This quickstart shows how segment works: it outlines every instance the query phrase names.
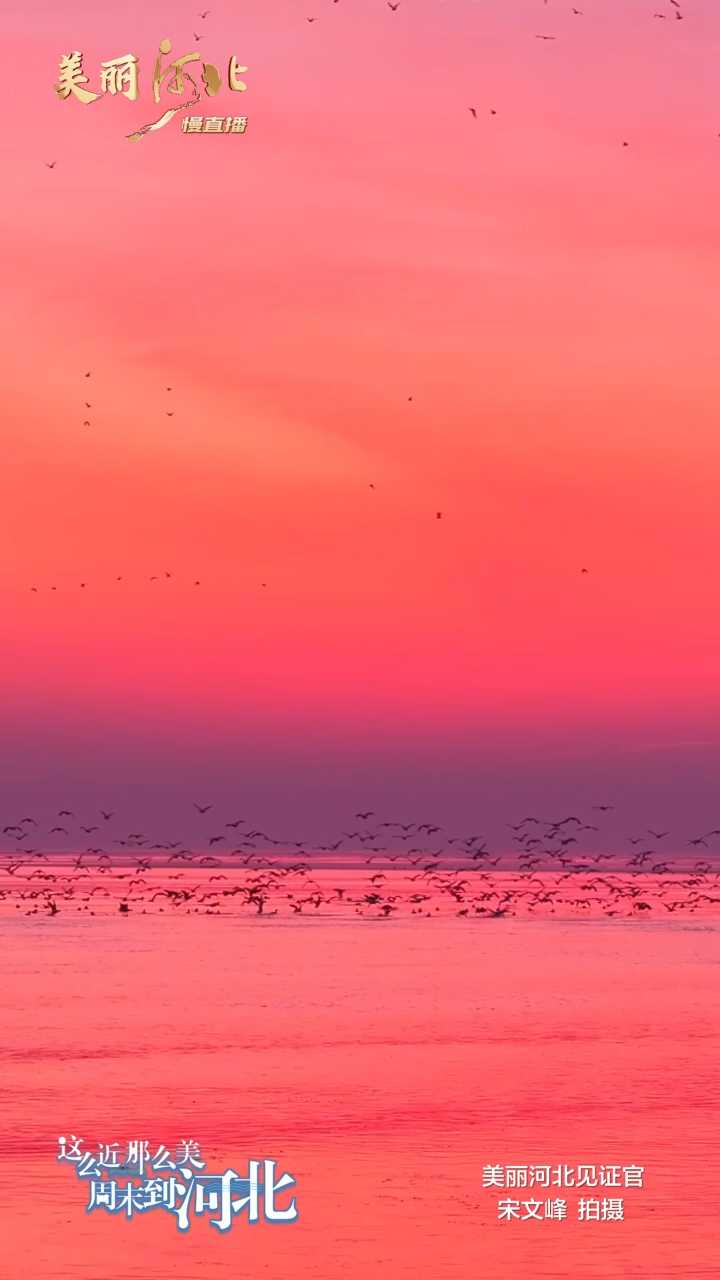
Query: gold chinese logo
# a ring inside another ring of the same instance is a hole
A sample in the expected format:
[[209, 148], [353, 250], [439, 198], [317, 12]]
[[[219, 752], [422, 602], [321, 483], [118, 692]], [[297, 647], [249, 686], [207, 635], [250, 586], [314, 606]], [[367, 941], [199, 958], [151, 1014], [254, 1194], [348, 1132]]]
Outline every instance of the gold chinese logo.
[[[126, 136], [131, 140], [137, 140], [165, 126], [175, 115], [196, 105], [201, 99], [203, 91], [207, 97], [215, 97], [226, 83], [230, 92], [244, 92], [248, 86], [242, 78], [249, 68], [239, 64], [235, 54], [230, 58], [225, 78], [216, 66], [202, 61], [199, 53], [190, 53], [165, 62], [173, 47], [167, 38], [161, 41], [155, 62], [152, 80], [153, 99], [159, 106], [164, 92], [178, 97], [191, 90], [191, 95], [182, 103], [168, 108], [156, 119]], [[139, 59], [131, 53], [100, 63], [99, 90], [95, 92], [88, 88], [89, 80], [83, 69], [83, 53], [74, 51], [60, 58], [58, 81], [54, 88], [61, 101], [74, 97], [85, 106], [106, 96], [122, 95], [133, 102], [138, 99], [140, 82]], [[244, 133], [247, 126], [247, 116], [191, 116], [183, 120], [182, 127], [185, 133]], [[187, 68], [191, 63], [199, 63], [203, 89]]]

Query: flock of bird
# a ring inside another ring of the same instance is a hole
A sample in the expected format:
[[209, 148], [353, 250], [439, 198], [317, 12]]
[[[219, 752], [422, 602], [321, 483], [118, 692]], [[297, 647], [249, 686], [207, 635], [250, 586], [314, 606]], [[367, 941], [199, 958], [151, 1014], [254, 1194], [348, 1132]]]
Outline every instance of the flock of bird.
[[[678, 21], [684, 20], [685, 15], [679, 0], [668, 0], [669, 8], [665, 11], [657, 10], [652, 13], [652, 18], [663, 20], [673, 18]], [[93, 420], [90, 415], [93, 408], [93, 400], [84, 399], [83, 406], [84, 416], [82, 420], [83, 427], [88, 428], [93, 426]], [[29, 593], [54, 592], [58, 590], [57, 584], [42, 585], [34, 583], [28, 587]], [[554, 41], [558, 38], [556, 34], [545, 32], [534, 32], [535, 39], [542, 41]], [[168, 580], [174, 575], [166, 570], [164, 573], [155, 573], [149, 576], [150, 582]], [[469, 106], [468, 110], [474, 120], [479, 120], [482, 113], [478, 106]], [[394, 14], [401, 8], [400, 1], [386, 0], [387, 6]], [[584, 10], [571, 6], [568, 11], [574, 17], [584, 17]], [[210, 17], [212, 10], [198, 11], [198, 17], [204, 22]], [[488, 114], [494, 118], [498, 115], [497, 109], [491, 106], [487, 108]], [[165, 409], [166, 416], [171, 419], [175, 413], [175, 407]], [[203, 34], [192, 32], [197, 43], [204, 38]], [[192, 579], [192, 586], [196, 588], [202, 585], [200, 579]], [[86, 589], [89, 585], [87, 581], [79, 581], [79, 589]], [[57, 161], [45, 162], [50, 170], [56, 167]], [[444, 512], [436, 511], [435, 520], [442, 520]], [[118, 575], [114, 580], [119, 584], [125, 581], [125, 577]], [[317, 20], [316, 16], [308, 16], [307, 23], [313, 23]], [[589, 570], [584, 567], [579, 570], [581, 575], [587, 575]], [[543, 8], [549, 12], [548, 0], [544, 0]], [[84, 376], [88, 380], [92, 376], [91, 371], [87, 371]], [[622, 147], [629, 147], [628, 140], [622, 140]], [[173, 388], [169, 385], [165, 389], [167, 393], [172, 393]], [[369, 490], [375, 490], [375, 483], [370, 483]], [[266, 588], [268, 583], [262, 582], [261, 587]], [[412, 402], [413, 396], [408, 396], [408, 402]], [[333, 4], [337, 4], [340, 0], [333, 0]]]
[[[648, 16], [654, 21], [684, 21], [686, 16], [680, 0], [667, 0], [668, 8], [664, 10], [658, 9], [652, 11], [648, 10]], [[536, 41], [547, 43], [554, 43], [561, 39], [556, 32], [528, 32]], [[384, 0], [388, 10], [395, 14], [402, 8], [402, 0]], [[574, 6], [570, 6], [562, 10], [575, 18], [585, 17], [585, 10]], [[469, 106], [468, 110], [476, 121], [481, 117], [481, 111], [475, 106]], [[205, 34], [192, 30], [193, 39], [197, 44], [205, 38]], [[211, 14], [211, 9], [198, 12], [198, 17], [204, 22]], [[318, 21], [317, 15], [306, 16], [306, 22], [312, 25]], [[57, 161], [45, 161], [46, 167], [51, 170], [55, 169]], [[497, 108], [488, 107], [489, 116], [498, 116]], [[549, 0], [543, 0], [544, 11], [549, 12]], [[631, 145], [626, 139], [621, 144], [624, 149]], [[341, 0], [331, 0], [333, 6], [338, 4]], [[92, 425], [86, 419], [85, 426]], [[562, 11], [556, 8], [553, 12], [558, 13]]]
[[[94, 407], [91, 401], [84, 400], [84, 408], [87, 412]], [[92, 420], [86, 417], [83, 421], [83, 427], [90, 427], [93, 425]], [[175, 413], [175, 408], [165, 410], [167, 417], [172, 418]], [[165, 386], [165, 393], [173, 393], [173, 386]], [[93, 376], [91, 370], [85, 372], [84, 378], [89, 379]], [[51, 165], [47, 167], [54, 167], [54, 163]]]
[[[656, 10], [652, 14], [653, 20], [664, 20], [673, 19], [677, 21], [684, 21], [685, 15], [681, 6], [680, 0], [667, 0], [671, 7], [665, 11]], [[556, 33], [540, 32], [532, 33], [534, 39], [541, 42], [556, 42], [559, 38]], [[384, 0], [390, 12], [397, 13], [401, 6], [400, 0]], [[571, 5], [566, 11], [573, 17], [581, 17], [585, 16], [585, 11]], [[474, 119], [480, 119], [480, 112], [478, 108], [471, 105], [468, 109]], [[310, 16], [305, 19], [310, 25], [317, 21], [316, 16]], [[487, 109], [492, 117], [498, 115], [497, 109], [491, 107]], [[621, 144], [623, 148], [627, 148], [631, 145], [627, 140], [623, 140]], [[544, 7], [548, 8], [548, 0], [543, 0]], [[332, 0], [332, 4], [338, 4], [340, 0]]]
[[[652, 912], [663, 915], [717, 915], [720, 904], [720, 864], [714, 862], [714, 848], [720, 848], [720, 827], [684, 839], [682, 851], [665, 856], [660, 847], [672, 833], [654, 828], [627, 837], [628, 849], [622, 853], [582, 850], [584, 836], [603, 838], [598, 823], [614, 806], [599, 803], [586, 818], [571, 814], [552, 820], [531, 815], [508, 825], [508, 836], [500, 852], [492, 852], [482, 834], [452, 833], [438, 822], [382, 819], [370, 809], [357, 810], [350, 828], [324, 844], [270, 834], [239, 815], [218, 820], [213, 804], [193, 802], [192, 821], [212, 824], [191, 841], [161, 839], [139, 830], [121, 831], [115, 811], [101, 808], [96, 818], [80, 818], [70, 807], [62, 807], [49, 822], [27, 814], [3, 825], [3, 838], [14, 847], [0, 854], [0, 907], [50, 918], [71, 910], [97, 914], [103, 907], [123, 914], [174, 911], [219, 914], [246, 912], [258, 915], [352, 915], [374, 919], [404, 916], [508, 917], [585, 915], [634, 918]], [[66, 847], [50, 850], [47, 838]]]
[[[652, 15], [654, 19], [667, 19], [672, 17], [678, 20], [683, 20], [684, 14], [681, 9], [680, 0], [668, 0], [672, 7], [669, 12], [654, 11]], [[554, 41], [558, 38], [556, 34], [540, 33], [534, 33], [534, 38], [540, 41]], [[395, 14], [401, 7], [401, 0], [385, 0], [388, 9]], [[568, 12], [574, 17], [584, 17], [584, 11], [570, 5]], [[307, 16], [306, 21], [311, 24], [317, 21], [316, 16]], [[332, 0], [332, 4], [338, 4], [341, 0]], [[548, 7], [548, 0], [543, 0], [544, 6]]]
[[[31, 594], [54, 593], [58, 591], [58, 587], [56, 583], [40, 585], [34, 582], [28, 589]], [[149, 575], [146, 580], [151, 583], [156, 582], [168, 582], [175, 577], [174, 573], [166, 569]], [[90, 583], [86, 580], [81, 580], [74, 583], [72, 589], [86, 590]], [[123, 575], [115, 575], [112, 581], [116, 584], [123, 584], [129, 580]], [[200, 579], [192, 578], [188, 580], [194, 588], [201, 587], [202, 583]], [[442, 511], [436, 510], [434, 516], [436, 521], [442, 520], [444, 515]], [[581, 576], [589, 573], [588, 568], [584, 567], [580, 569]], [[370, 483], [368, 487], [371, 491], [376, 491], [376, 484]], [[268, 583], [264, 581], [259, 584], [262, 589], [267, 589]], [[93, 425], [89, 420], [85, 420], [83, 425], [87, 427]], [[88, 371], [83, 375], [89, 379], [92, 375], [92, 371]], [[85, 408], [90, 409], [93, 405], [85, 400]], [[167, 411], [167, 416], [172, 417], [175, 411]], [[167, 385], [166, 392], [172, 392], [173, 388]], [[408, 396], [408, 402], [412, 402], [413, 396]]]
[[[711, 861], [720, 828], [696, 834], [674, 846], [673, 857], [663, 855], [670, 832], [652, 829], [628, 837], [628, 853], [583, 852], [583, 837], [599, 835], [598, 820], [611, 806], [598, 804], [587, 818], [571, 814], [556, 820], [530, 816], [510, 825], [507, 841], [494, 854], [481, 834], [454, 834], [438, 823], [380, 819], [370, 808], [357, 811], [352, 829], [320, 845], [306, 839], [286, 839], [258, 829], [242, 816], [218, 822], [198, 840], [166, 840], [138, 831], [119, 831], [117, 815], [108, 809], [81, 820], [66, 806], [48, 822], [27, 814], [6, 822], [1, 832], [11, 848], [0, 854], [0, 905], [52, 917], [71, 909], [96, 913], [102, 901], [121, 913], [182, 910], [216, 913], [246, 909], [261, 916], [284, 911], [293, 915], [342, 912], [381, 919], [404, 914], [430, 916], [451, 911], [461, 918], [592, 912], [607, 917], [712, 912], [720, 902], [720, 872]], [[87, 370], [82, 422], [85, 428], [93, 427], [92, 370]], [[670, 9], [652, 13], [653, 19], [683, 21], [680, 0], [668, 0]], [[147, 575], [149, 582], [170, 582], [175, 574], [167, 569]], [[213, 805], [195, 806], [195, 819], [215, 817]], [[497, 108], [467, 107], [476, 122], [485, 111], [496, 118]], [[556, 32], [534, 31], [536, 41], [557, 41]], [[33, 584], [29, 592], [58, 591], [57, 584]], [[386, 0], [388, 9], [396, 15], [403, 0]], [[165, 415], [171, 419], [177, 410], [169, 400]], [[572, 17], [584, 17], [584, 10], [571, 7]], [[50, 846], [73, 845], [73, 854]], [[76, 850], [87, 836], [85, 852]], [[204, 22], [212, 11], [198, 14]]]
[[[166, 569], [148, 575], [146, 581], [153, 583], [166, 583], [176, 578], [175, 573]], [[31, 594], [54, 593], [58, 591], [57, 583], [42, 584], [34, 583], [27, 588]], [[72, 589], [86, 590], [91, 584], [89, 580], [73, 581]], [[113, 578], [106, 580], [118, 585], [131, 581], [124, 575], [116, 575]], [[202, 587], [202, 579], [191, 578], [187, 580], [195, 588]], [[435, 511], [435, 521], [443, 520], [443, 511]], [[84, 378], [88, 379], [94, 376], [91, 369], [84, 373]], [[93, 403], [85, 400], [84, 404], [85, 410], [90, 410]], [[90, 419], [84, 419], [83, 427], [91, 427], [92, 423]], [[174, 408], [165, 411], [168, 417], [173, 417], [175, 412]], [[166, 393], [172, 393], [174, 388], [168, 384], [165, 388]], [[267, 589], [268, 582], [263, 581], [259, 584], [262, 589]], [[375, 491], [376, 487], [375, 483], [369, 483], [369, 489]], [[413, 396], [408, 396], [408, 403], [412, 402]]]

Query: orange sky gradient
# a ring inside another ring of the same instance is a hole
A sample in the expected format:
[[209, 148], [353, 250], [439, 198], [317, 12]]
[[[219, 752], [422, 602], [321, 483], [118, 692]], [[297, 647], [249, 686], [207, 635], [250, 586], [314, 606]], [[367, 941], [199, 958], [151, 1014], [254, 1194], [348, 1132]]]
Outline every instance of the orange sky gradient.
[[[4, 811], [17, 798], [128, 795], [162, 815], [195, 780], [214, 795], [241, 785], [262, 813], [287, 807], [322, 828], [327, 812], [361, 801], [461, 814], [551, 795], [596, 799], [601, 787], [649, 817], [652, 805], [683, 823], [712, 808], [717, 768], [720, 689], [718, 360], [720, 141], [720, 12], [707, 0], [695, 0], [679, 22], [664, 0], [586, 0], [581, 17], [557, 3], [404, 0], [395, 13], [381, 0], [249, 0], [240, 9], [220, 0], [203, 23], [193, 6], [26, 2], [4, 18], [5, 123], [2, 136], [4, 456], [0, 477]], [[133, 144], [124, 135], [152, 117], [151, 66], [161, 37], [224, 67], [233, 52], [248, 66], [248, 92], [202, 100], [198, 113], [249, 115], [246, 137], [185, 137], [177, 121]], [[93, 88], [99, 61], [133, 50], [141, 59], [140, 101], [60, 102], [53, 91], [60, 55], [79, 47]]]

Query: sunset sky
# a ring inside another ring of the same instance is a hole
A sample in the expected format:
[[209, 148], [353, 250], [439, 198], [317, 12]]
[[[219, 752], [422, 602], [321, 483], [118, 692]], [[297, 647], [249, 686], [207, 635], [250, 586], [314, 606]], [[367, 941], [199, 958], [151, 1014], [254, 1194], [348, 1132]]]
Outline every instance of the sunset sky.
[[[2, 239], [3, 448], [0, 474], [2, 722], [0, 816], [9, 821], [23, 808], [120, 806], [167, 831], [197, 798], [321, 836], [362, 803], [392, 815], [499, 825], [525, 807], [617, 803], [620, 822], [665, 821], [684, 839], [714, 820], [720, 750], [719, 381], [720, 13], [712, 0], [688, 0], [679, 21], [667, 0], [576, 0], [581, 16], [559, 0], [403, 0], [394, 13], [384, 0], [215, 0], [189, 5], [22, 0], [3, 18]], [[158, 42], [167, 35], [177, 56], [195, 50], [224, 70], [232, 52], [248, 67], [248, 92], [201, 99], [198, 114], [248, 114], [246, 136], [184, 136], [178, 120], [134, 143], [125, 135], [157, 115], [150, 82]], [[54, 91], [60, 56], [79, 48], [93, 90], [101, 61], [132, 51], [141, 59], [139, 100], [60, 101]]]

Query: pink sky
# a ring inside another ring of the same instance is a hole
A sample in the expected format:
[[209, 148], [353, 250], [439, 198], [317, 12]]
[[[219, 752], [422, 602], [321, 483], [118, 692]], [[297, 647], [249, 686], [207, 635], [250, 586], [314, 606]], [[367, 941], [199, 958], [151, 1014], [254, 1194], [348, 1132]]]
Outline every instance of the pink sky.
[[[261, 807], [289, 795], [308, 818], [356, 794], [410, 804], [430, 786], [434, 804], [471, 812], [483, 776], [496, 798], [624, 787], [628, 805], [664, 804], [675, 817], [712, 802], [720, 679], [717, 370], [720, 14], [705, 0], [676, 21], [664, 0], [587, 0], [581, 18], [557, 3], [403, 0], [396, 13], [380, 0], [214, 3], [205, 22], [193, 7], [27, 2], [5, 20], [6, 99], [19, 123], [3, 128], [4, 376], [0, 661], [6, 734], [6, 799], [80, 788], [90, 797], [154, 785], [162, 807], [191, 776], [229, 790], [240, 768]], [[248, 113], [246, 137], [184, 137], [177, 122], [133, 145], [124, 135], [156, 114], [148, 81], [161, 37], [224, 67], [232, 52], [249, 67], [247, 93], [202, 100], [201, 113]], [[140, 101], [60, 102], [53, 91], [60, 54], [81, 48], [93, 88], [99, 61], [133, 50], [141, 61]]]

